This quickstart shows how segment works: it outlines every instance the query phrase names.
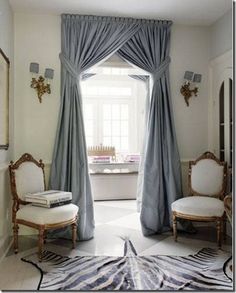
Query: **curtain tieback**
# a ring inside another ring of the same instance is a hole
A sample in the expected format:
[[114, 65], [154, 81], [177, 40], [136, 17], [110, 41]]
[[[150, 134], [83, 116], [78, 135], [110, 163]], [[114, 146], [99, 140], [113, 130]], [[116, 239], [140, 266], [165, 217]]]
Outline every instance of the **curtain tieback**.
[[169, 56], [160, 64], [160, 65], [156, 71], [152, 72], [153, 78], [156, 81], [160, 79], [164, 73], [168, 68], [169, 64], [171, 60]]
[[72, 76], [76, 79], [79, 79], [80, 77], [80, 72], [78, 72], [78, 71], [72, 63], [67, 59], [63, 53], [60, 53], [59, 56], [60, 59], [62, 64], [64, 67], [71, 75]]

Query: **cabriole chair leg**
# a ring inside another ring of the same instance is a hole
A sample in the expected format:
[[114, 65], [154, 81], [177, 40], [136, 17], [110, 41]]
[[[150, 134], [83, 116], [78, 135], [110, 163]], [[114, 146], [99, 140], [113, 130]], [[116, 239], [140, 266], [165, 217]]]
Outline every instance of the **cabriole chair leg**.
[[43, 235], [44, 239], [44, 244], [46, 244], [47, 232], [48, 231], [44, 230], [44, 237]]
[[14, 252], [17, 253], [18, 253], [18, 233], [19, 227], [17, 223], [14, 223], [13, 228], [14, 245]]
[[226, 214], [224, 214], [223, 219], [223, 238], [225, 242], [226, 238], [226, 229], [227, 231], [226, 227], [227, 223], [227, 218]]
[[42, 260], [43, 245], [44, 243], [44, 227], [40, 227], [39, 231], [38, 242], [38, 256], [40, 263]]
[[222, 229], [222, 221], [220, 218], [219, 221], [218, 219], [216, 223], [217, 233], [217, 243], [219, 248], [221, 248]]
[[173, 214], [173, 232], [174, 240], [177, 241], [177, 218], [175, 214]]
[[72, 229], [72, 248], [74, 249], [76, 246], [77, 230], [77, 225], [78, 224], [74, 223], [71, 225]]

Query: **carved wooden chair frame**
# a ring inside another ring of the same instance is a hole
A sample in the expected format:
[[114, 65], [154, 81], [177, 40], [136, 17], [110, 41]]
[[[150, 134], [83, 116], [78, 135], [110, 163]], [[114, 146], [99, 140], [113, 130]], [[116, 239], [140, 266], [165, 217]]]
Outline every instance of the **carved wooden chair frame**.
[[15, 218], [20, 205], [26, 205], [30, 203], [25, 201], [18, 196], [17, 191], [15, 176], [15, 170], [17, 170], [22, 163], [28, 162], [32, 162], [37, 166], [42, 169], [44, 181], [44, 190], [46, 186], [45, 181], [44, 165], [41, 159], [38, 161], [33, 158], [31, 154], [25, 153], [14, 163], [11, 161], [9, 166], [10, 180], [11, 190], [13, 198], [12, 215], [13, 228], [14, 244], [14, 250], [16, 254], [18, 251], [18, 236], [19, 224], [20, 224], [39, 230], [38, 245], [38, 253], [39, 259], [41, 262], [43, 249], [43, 245], [45, 241], [46, 235], [47, 230], [54, 229], [62, 228], [71, 225], [72, 229], [72, 239], [73, 247], [74, 249], [76, 244], [77, 226], [77, 216], [71, 220], [58, 223], [42, 225]]
[[[173, 232], [175, 240], [176, 242], [177, 240], [177, 219], [179, 218], [193, 221], [202, 222], [216, 222], [217, 234], [217, 242], [219, 247], [221, 246], [222, 238], [222, 231], [224, 235], [224, 240], [226, 237], [226, 220], [227, 220], [225, 212], [224, 213], [222, 217], [216, 217], [208, 216], [210, 217], [194, 216], [185, 214], [174, 211], [172, 212], [173, 222]], [[223, 200], [226, 192], [227, 178], [227, 164], [226, 162], [222, 162], [212, 153], [208, 151], [207, 151], [194, 161], [190, 161], [189, 163], [188, 180], [188, 187], [190, 192], [190, 196], [198, 195], [199, 196], [204, 196], [204, 195], [197, 192], [192, 188], [191, 180], [192, 166], [197, 164], [200, 160], [206, 159], [210, 159], [213, 160], [219, 165], [223, 166], [223, 178], [221, 191], [219, 193], [212, 196], [210, 197], [215, 197], [221, 199], [219, 200]]]

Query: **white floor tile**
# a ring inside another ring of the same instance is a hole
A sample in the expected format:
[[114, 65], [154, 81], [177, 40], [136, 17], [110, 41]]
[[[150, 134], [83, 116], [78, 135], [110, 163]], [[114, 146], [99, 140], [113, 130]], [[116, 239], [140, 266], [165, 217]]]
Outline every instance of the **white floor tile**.
[[133, 229], [141, 231], [140, 214], [138, 213], [134, 213], [127, 216], [122, 217], [113, 221], [107, 222], [108, 225], [117, 226]]
[[122, 208], [137, 211], [137, 205], [136, 200], [118, 200], [116, 201], [96, 201], [95, 204], [96, 205], [106, 206]]
[[[203, 248], [208, 247], [213, 247], [217, 248], [218, 247], [216, 243], [215, 244], [211, 242], [183, 237], [178, 237], [178, 241], [176, 242], [175, 243], [174, 238], [175, 237], [171, 236], [167, 238], [166, 238], [155, 245], [141, 252], [140, 255], [172, 255], [185, 256], [190, 254], [194, 254], [196, 253]], [[221, 247], [225, 250], [230, 251], [230, 246], [225, 245]]]

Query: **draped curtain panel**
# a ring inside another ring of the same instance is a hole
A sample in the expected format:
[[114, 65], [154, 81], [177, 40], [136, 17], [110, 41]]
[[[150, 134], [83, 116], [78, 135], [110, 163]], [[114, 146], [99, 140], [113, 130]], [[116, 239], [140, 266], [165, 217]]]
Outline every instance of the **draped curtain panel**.
[[142, 185], [142, 201], [140, 218], [141, 220], [142, 232], [146, 236], [165, 231], [169, 229], [171, 224], [171, 203], [180, 197], [182, 193], [181, 178], [181, 168], [174, 125], [172, 105], [170, 94], [169, 77], [169, 67], [170, 59], [169, 55], [171, 22], [167, 21], [151, 21], [143, 24], [139, 31], [119, 49], [117, 53], [120, 57], [150, 73], [153, 80], [153, 86], [151, 92], [151, 99], [145, 141], [143, 168]]
[[[93, 201], [88, 166], [82, 107], [82, 100], [80, 86], [81, 75], [88, 69], [108, 57], [120, 47], [137, 32], [140, 26], [139, 22], [133, 20], [128, 18], [124, 19], [109, 17], [84, 16], [76, 15], [66, 15], [62, 15], [61, 37], [62, 41], [61, 45], [62, 49], [60, 56], [61, 64], [62, 68], [61, 73], [61, 102], [57, 132], [52, 162], [49, 188], [71, 191], [73, 195], [73, 202], [79, 206], [78, 232], [78, 239], [85, 240], [92, 238], [94, 234], [94, 222]], [[70, 237], [71, 230], [68, 229], [57, 232], [57, 236]]]
[[[143, 174], [144, 168], [144, 153], [146, 142], [146, 140], [143, 140], [142, 149], [141, 147], [140, 154], [140, 159], [138, 176], [137, 185], [136, 201], [137, 203], [137, 211], [140, 212], [141, 210], [142, 195], [143, 187], [143, 182], [144, 172]], [[146, 92], [145, 111], [145, 117], [144, 121], [145, 125], [144, 130], [144, 134], [146, 134], [147, 130], [147, 124], [148, 114], [150, 106], [150, 79], [149, 75], [129, 75], [130, 77], [141, 81], [145, 83], [146, 88]]]

